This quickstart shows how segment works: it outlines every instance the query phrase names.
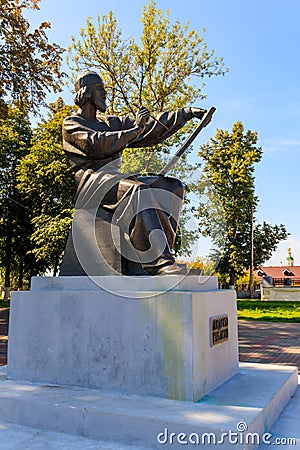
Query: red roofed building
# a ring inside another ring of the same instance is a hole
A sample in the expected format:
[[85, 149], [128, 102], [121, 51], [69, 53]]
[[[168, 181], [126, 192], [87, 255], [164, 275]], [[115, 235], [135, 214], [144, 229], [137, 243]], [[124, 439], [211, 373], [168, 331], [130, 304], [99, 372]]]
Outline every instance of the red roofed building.
[[260, 266], [255, 272], [259, 280], [262, 281], [264, 277], [272, 277], [274, 284], [284, 284], [284, 280], [291, 280], [292, 286], [298, 279], [300, 285], [300, 266]]
[[288, 249], [287, 265], [283, 266], [260, 266], [255, 272], [261, 284], [261, 296], [262, 300], [283, 300], [300, 301], [300, 266], [294, 266], [294, 259], [291, 254], [291, 248]]

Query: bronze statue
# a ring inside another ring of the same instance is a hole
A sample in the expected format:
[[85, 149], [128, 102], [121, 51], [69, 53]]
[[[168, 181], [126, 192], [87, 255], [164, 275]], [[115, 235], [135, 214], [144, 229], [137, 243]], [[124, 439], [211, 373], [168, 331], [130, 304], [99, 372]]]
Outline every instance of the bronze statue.
[[[89, 198], [97, 192], [101, 192], [98, 207], [117, 216], [115, 223], [126, 232], [132, 245], [136, 252], [144, 274], [156, 275], [182, 273], [182, 269], [176, 263], [172, 252], [183, 199], [184, 189], [180, 181], [171, 177], [159, 176], [123, 175], [119, 170], [122, 151], [127, 147], [148, 147], [160, 143], [175, 133], [188, 121], [195, 117], [201, 119], [207, 110], [193, 107], [180, 108], [173, 112], [161, 112], [157, 119], [152, 118], [145, 106], [139, 109], [135, 118], [104, 115], [99, 118], [95, 117], [97, 110], [102, 114], [106, 113], [106, 93], [102, 79], [96, 72], [86, 71], [77, 77], [75, 85], [76, 94], [75, 102], [79, 109], [76, 115], [67, 117], [63, 123], [63, 144], [64, 150], [74, 171], [77, 190], [76, 198]], [[171, 212], [165, 212], [167, 200], [161, 200], [165, 191], [175, 200]], [[143, 257], [151, 247], [153, 259]], [[144, 202], [148, 203], [146, 207], [140, 206]], [[161, 235], [165, 237], [162, 245]], [[162, 233], [152, 233], [158, 230]]]

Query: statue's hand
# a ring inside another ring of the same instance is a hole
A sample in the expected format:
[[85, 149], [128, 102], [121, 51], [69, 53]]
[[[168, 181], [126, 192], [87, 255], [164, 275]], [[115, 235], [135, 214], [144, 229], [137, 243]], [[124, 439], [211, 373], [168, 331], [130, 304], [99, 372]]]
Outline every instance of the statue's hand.
[[144, 107], [140, 107], [136, 115], [136, 121], [135, 119], [136, 126], [140, 128], [141, 129], [141, 133], [145, 129], [146, 125], [150, 118], [150, 114], [148, 109]]
[[191, 107], [191, 111], [194, 117], [199, 118], [197, 119], [202, 119], [203, 115], [207, 112], [207, 110], [195, 107]]

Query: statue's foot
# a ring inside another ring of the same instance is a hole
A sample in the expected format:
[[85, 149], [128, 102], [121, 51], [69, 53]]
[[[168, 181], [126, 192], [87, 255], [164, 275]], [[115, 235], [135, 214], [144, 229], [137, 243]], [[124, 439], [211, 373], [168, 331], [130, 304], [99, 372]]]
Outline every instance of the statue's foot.
[[179, 267], [176, 263], [172, 263], [174, 264], [164, 266], [158, 269], [156, 275], [182, 275], [187, 273], [186, 267]]
[[146, 265], [143, 267], [149, 274], [154, 275], [177, 275], [186, 274], [187, 268], [186, 270], [186, 266], [182, 267], [179, 267], [174, 260], [166, 260], [160, 259], [158, 263], [155, 265], [148, 266]]

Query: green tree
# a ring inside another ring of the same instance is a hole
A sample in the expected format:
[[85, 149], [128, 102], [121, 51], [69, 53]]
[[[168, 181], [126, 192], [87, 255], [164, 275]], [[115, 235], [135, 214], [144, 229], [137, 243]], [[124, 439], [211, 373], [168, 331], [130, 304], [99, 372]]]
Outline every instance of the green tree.
[[40, 270], [53, 269], [55, 274], [58, 269], [65, 245], [67, 235], [71, 224], [73, 212], [74, 181], [68, 161], [63, 151], [62, 144], [61, 128], [63, 119], [72, 112], [72, 108], [64, 104], [60, 97], [55, 103], [50, 104], [48, 117], [42, 121], [34, 131], [30, 151], [18, 164], [17, 171], [18, 189], [25, 201], [30, 204], [33, 228], [31, 238], [33, 248], [31, 252], [34, 256]]
[[289, 234], [283, 224], [277, 225], [271, 225], [265, 222], [261, 224], [257, 224], [254, 229], [254, 266], [258, 267], [263, 264], [269, 259], [270, 259], [274, 251], [277, 247], [280, 241], [286, 240], [288, 238]]
[[27, 113], [23, 110], [15, 106], [7, 104], [7, 112], [6, 116], [0, 119], [0, 159], [1, 163], [0, 172], [0, 265], [3, 269], [6, 289], [11, 286], [11, 276], [13, 273], [16, 282], [21, 286], [24, 271], [26, 266], [30, 265], [30, 261], [26, 256], [26, 252], [29, 241], [28, 235], [29, 219], [28, 209], [23, 207], [22, 200], [16, 186], [16, 167], [19, 159], [27, 154], [30, 145], [31, 131], [30, 125]]
[[63, 49], [56, 44], [49, 44], [46, 31], [50, 26], [49, 22], [44, 22], [36, 29], [30, 32], [30, 25], [28, 20], [24, 18], [23, 13], [26, 8], [39, 9], [38, 4], [42, 0], [0, 0], [0, 47], [1, 59], [0, 82], [0, 112], [3, 114], [7, 112], [5, 104], [8, 98], [18, 102], [24, 107], [36, 112], [45, 98], [46, 92], [53, 90], [56, 92], [60, 90], [62, 79], [61, 66]]
[[[213, 188], [208, 194], [212, 200], [206, 203], [200, 202], [199, 211], [199, 225], [202, 232], [205, 236], [210, 236], [215, 244], [222, 250], [219, 264], [217, 269], [219, 273], [225, 276], [229, 274], [229, 284], [233, 285], [237, 277], [243, 274], [244, 269], [250, 268], [250, 242], [252, 218], [258, 203], [258, 199], [255, 195], [254, 174], [254, 164], [261, 160], [262, 152], [261, 148], [257, 147], [257, 133], [249, 130], [245, 132], [242, 122], [238, 122], [233, 125], [232, 132], [217, 130], [216, 136], [206, 144], [200, 147], [199, 155], [204, 161], [204, 181], [200, 182], [198, 187], [201, 194], [208, 185]], [[261, 263], [270, 257], [280, 241], [288, 236], [284, 225], [274, 226], [265, 223], [256, 226], [254, 232], [254, 251], [257, 263]]]
[[[204, 97], [202, 90], [204, 84], [203, 80], [208, 76], [225, 74], [222, 58], [215, 57], [214, 51], [209, 51], [203, 38], [193, 29], [189, 29], [189, 24], [183, 25], [178, 21], [172, 24], [169, 18], [169, 11], [163, 16], [162, 10], [157, 9], [155, 0], [150, 0], [149, 4], [143, 8], [141, 19], [144, 28], [138, 44], [134, 38], [123, 40], [121, 32], [117, 25], [117, 21], [112, 12], [105, 16], [98, 16], [96, 27], [91, 18], [87, 18], [87, 25], [85, 29], [81, 29], [79, 40], [72, 36], [72, 46], [68, 49], [71, 53], [68, 59], [69, 65], [75, 76], [79, 71], [93, 67], [99, 70], [105, 83], [109, 99], [109, 112], [116, 114], [125, 113], [135, 113], [137, 105], [145, 105], [154, 114], [170, 108], [182, 107]], [[202, 89], [191, 84], [191, 76], [199, 77], [202, 81]]]

